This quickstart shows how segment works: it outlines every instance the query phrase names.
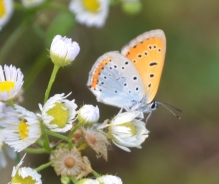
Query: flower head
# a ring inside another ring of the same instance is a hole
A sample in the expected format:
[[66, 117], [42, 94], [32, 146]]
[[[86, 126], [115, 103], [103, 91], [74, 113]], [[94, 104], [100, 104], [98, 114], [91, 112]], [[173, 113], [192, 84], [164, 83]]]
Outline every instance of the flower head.
[[11, 174], [12, 178], [12, 179], [10, 183], [13, 184], [42, 184], [41, 175], [37, 173], [37, 171], [29, 167], [20, 167], [23, 162], [23, 160], [25, 156], [21, 159], [21, 160], [17, 166], [13, 167], [12, 176]]
[[119, 177], [111, 175], [106, 175], [99, 177], [95, 180], [99, 181], [99, 183], [104, 184], [122, 184], [122, 181]]
[[21, 151], [30, 145], [34, 143], [39, 139], [41, 135], [41, 131], [40, 122], [36, 115], [32, 112], [28, 111], [22, 107], [15, 105], [15, 109], [14, 112], [8, 112], [6, 116], [3, 133], [5, 137], [5, 141], [9, 146], [13, 147], [16, 151], [20, 152]]
[[6, 25], [10, 19], [13, 12], [13, 4], [12, 0], [1, 0], [0, 3], [0, 29]]
[[85, 178], [80, 180], [76, 183], [79, 184], [100, 184], [100, 182], [99, 181], [87, 178]]
[[21, 69], [16, 69], [15, 67], [11, 65], [11, 66], [4, 65], [4, 70], [1, 65], [0, 68], [0, 100], [2, 101], [6, 101], [15, 97], [21, 89], [21, 88], [23, 84], [23, 75], [20, 70]]
[[3, 168], [5, 168], [7, 164], [7, 162], [4, 151], [6, 151], [6, 152], [11, 159], [16, 159], [17, 155], [15, 151], [7, 145], [5, 143], [5, 137], [3, 133], [3, 129], [0, 128], [0, 169]]
[[53, 39], [50, 49], [50, 56], [53, 63], [57, 65], [63, 67], [61, 66], [66, 66], [72, 63], [72, 62], [76, 57], [78, 54], [80, 50], [80, 48], [77, 42], [73, 41], [69, 38], [60, 36], [61, 35], [56, 35]]
[[139, 116], [139, 112], [132, 111], [130, 112], [119, 113], [116, 117], [115, 116], [112, 120], [107, 126], [109, 131], [108, 134], [113, 143], [120, 148], [126, 151], [130, 152], [130, 149], [127, 147], [132, 147], [141, 148], [141, 145], [145, 140], [148, 136], [149, 131], [146, 129], [145, 124], [144, 122], [135, 118]]
[[92, 127], [86, 127], [88, 128], [83, 127], [82, 130], [84, 137], [87, 143], [99, 156], [103, 155], [104, 159], [107, 160], [107, 148], [110, 144], [106, 137], [106, 135], [100, 131], [94, 126]]
[[69, 7], [72, 12], [76, 14], [76, 19], [79, 23], [84, 24], [90, 27], [91, 26], [102, 27], [104, 24], [108, 15], [109, 8], [109, 4], [108, 0], [72, 0], [69, 6]]
[[77, 113], [78, 112], [76, 110], [77, 106], [74, 101], [75, 100], [70, 101], [66, 99], [70, 94], [66, 96], [63, 95], [65, 94], [57, 94], [55, 95], [47, 100], [47, 101], [42, 108], [42, 105], [40, 104], [39, 103], [39, 107], [42, 113], [42, 115], [40, 115], [45, 125], [51, 130], [55, 132], [65, 132], [71, 129], [72, 127], [72, 123]]
[[79, 122], [83, 122], [89, 124], [96, 123], [99, 119], [100, 115], [99, 114], [99, 109], [96, 105], [96, 107], [92, 105], [85, 105], [81, 107], [78, 112], [78, 118]]
[[66, 149], [68, 148], [58, 149], [53, 152], [53, 156], [51, 159], [52, 163], [53, 161], [53, 166], [57, 174], [57, 175], [61, 175], [63, 176], [67, 175], [72, 176], [76, 176], [80, 174], [84, 166], [84, 162], [83, 164], [81, 153], [76, 149], [78, 148], [75, 147], [71, 150]]
[[22, 0], [23, 7], [24, 5], [26, 8], [30, 8], [35, 7], [43, 3], [45, 0]]

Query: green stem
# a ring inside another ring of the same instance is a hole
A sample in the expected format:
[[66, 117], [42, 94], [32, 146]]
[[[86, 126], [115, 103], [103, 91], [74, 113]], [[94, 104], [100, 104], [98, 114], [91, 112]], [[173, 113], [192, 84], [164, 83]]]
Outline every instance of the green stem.
[[27, 148], [23, 150], [27, 153], [36, 154], [49, 153], [45, 148]]
[[68, 137], [62, 135], [51, 131], [47, 129], [44, 130], [47, 135], [51, 135], [51, 136], [59, 138], [63, 140], [68, 141]]
[[50, 151], [51, 150], [50, 147], [49, 142], [50, 144], [49, 139], [49, 138], [46, 132], [46, 130], [47, 130], [45, 126], [41, 121], [41, 128], [44, 138], [44, 146], [46, 150]]
[[52, 161], [49, 162], [40, 166], [35, 169], [37, 172], [38, 172], [52, 165]]
[[54, 66], [53, 71], [51, 76], [50, 79], [47, 89], [45, 94], [44, 103], [45, 104], [48, 99], [52, 85], [54, 81], [59, 68], [61, 68], [59, 66], [55, 65]]
[[10, 36], [11, 37], [8, 37], [6, 42], [3, 45], [5, 46], [1, 47], [0, 54], [0, 63], [3, 63], [4, 58], [9, 51], [18, 39], [22, 34], [24, 31], [26, 27], [26, 26], [23, 25], [25, 24], [19, 24], [21, 25], [17, 28], [15, 30]]
[[73, 135], [77, 129], [81, 127], [83, 124], [83, 122], [78, 122], [80, 123], [76, 123], [78, 124], [73, 128], [68, 136], [68, 140], [71, 140]]
[[99, 174], [95, 171], [93, 169], [92, 173], [96, 178], [100, 177], [100, 174]]
[[76, 130], [81, 127], [84, 123], [83, 122], [79, 122], [72, 130], [68, 136], [68, 142], [69, 150], [71, 150], [73, 146], [72, 139], [72, 137]]
[[43, 147], [43, 142], [45, 142], [41, 139], [39, 139], [35, 142], [40, 146]]
[[15, 109], [13, 100], [11, 99], [7, 101], [8, 105], [12, 107], [14, 109]]
[[70, 180], [75, 184], [79, 181], [77, 180], [71, 176], [69, 176]]

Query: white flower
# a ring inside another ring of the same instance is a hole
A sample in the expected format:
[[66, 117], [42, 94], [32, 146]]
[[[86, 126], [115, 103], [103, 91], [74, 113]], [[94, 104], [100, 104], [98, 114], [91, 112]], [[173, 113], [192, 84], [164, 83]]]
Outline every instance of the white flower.
[[101, 183], [96, 180], [85, 178], [83, 179], [78, 181], [77, 184], [99, 184]]
[[96, 180], [100, 182], [102, 184], [122, 184], [122, 181], [119, 177], [111, 175], [103, 175], [105, 176], [98, 177]]
[[7, 145], [6, 145], [4, 141], [5, 141], [5, 137], [3, 133], [3, 129], [0, 128], [0, 169], [3, 168], [5, 168], [7, 166], [7, 162], [4, 151], [5, 151], [10, 158], [14, 160], [15, 160], [17, 155], [15, 151]]
[[0, 64], [0, 100], [2, 101], [6, 101], [10, 99], [15, 97], [21, 89], [21, 88], [23, 84], [23, 75], [20, 69], [16, 69], [14, 66], [10, 65], [11, 66], [4, 65], [4, 70]]
[[42, 115], [40, 115], [45, 125], [51, 130], [55, 132], [65, 132], [71, 129], [73, 125], [72, 124], [77, 113], [76, 108], [78, 107], [77, 106], [74, 101], [76, 100], [68, 101], [70, 100], [66, 99], [71, 93], [65, 96], [64, 97], [64, 93], [62, 94], [57, 94], [47, 100], [47, 101], [42, 108], [42, 106], [43, 105], [39, 104], [39, 107], [42, 113]]
[[30, 145], [34, 143], [39, 139], [41, 135], [41, 131], [40, 122], [37, 117], [33, 112], [28, 111], [22, 107], [15, 105], [15, 109], [17, 109], [13, 112], [8, 112], [6, 115], [5, 123], [3, 132], [5, 137], [5, 141], [8, 145], [12, 147], [17, 151], [19, 152], [26, 148]]
[[22, 184], [26, 183], [31, 184], [42, 184], [41, 175], [37, 173], [37, 171], [29, 167], [22, 167], [20, 168], [21, 164], [22, 165], [24, 157], [26, 156], [24, 154], [24, 156], [18, 164], [17, 166], [13, 167], [12, 176], [11, 174], [12, 179], [10, 183], [13, 184]]
[[70, 3], [69, 7], [72, 12], [76, 14], [76, 19], [79, 23], [84, 24], [90, 27], [91, 26], [102, 27], [105, 23], [106, 19], [108, 15], [109, 8], [109, 4], [108, 0], [72, 0]]
[[109, 130], [108, 134], [114, 144], [120, 148], [130, 153], [130, 149], [127, 147], [132, 147], [141, 148], [141, 145], [145, 140], [148, 136], [149, 132], [146, 128], [144, 122], [140, 120], [135, 118], [139, 116], [139, 112], [133, 111], [129, 112], [120, 113], [115, 117], [112, 119], [111, 123], [107, 125]]
[[45, 0], [22, 0], [23, 7], [24, 6], [27, 8], [35, 7], [43, 3]]
[[0, 3], [0, 29], [6, 25], [10, 19], [13, 12], [13, 4], [12, 0], [1, 0]]
[[92, 105], [85, 105], [81, 107], [78, 112], [78, 118], [79, 122], [90, 123], [96, 123], [99, 119], [100, 115], [99, 114], [99, 109], [97, 105], [96, 107]]
[[69, 38], [60, 36], [61, 35], [56, 35], [53, 39], [50, 49], [50, 56], [53, 63], [59, 66], [64, 66], [68, 65], [75, 59], [78, 54], [80, 50], [80, 48], [77, 42], [73, 41]]

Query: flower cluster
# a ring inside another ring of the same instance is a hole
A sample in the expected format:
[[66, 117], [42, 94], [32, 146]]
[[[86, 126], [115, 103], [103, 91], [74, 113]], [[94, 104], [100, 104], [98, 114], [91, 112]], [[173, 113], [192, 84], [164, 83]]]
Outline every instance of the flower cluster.
[[[29, 167], [21, 167], [24, 157], [17, 166], [13, 168], [11, 183], [31, 183], [42, 184], [41, 176], [38, 172], [49, 166], [53, 167], [57, 175], [61, 175], [61, 183], [67, 183], [71, 182], [81, 184], [91, 183], [98, 184], [102, 183], [107, 184], [122, 184], [120, 177], [109, 175], [101, 176], [93, 170], [88, 157], [83, 155], [81, 151], [89, 147], [94, 150], [97, 156], [108, 160], [108, 148], [112, 143], [124, 150], [130, 152], [130, 148], [141, 148], [141, 145], [148, 136], [149, 131], [145, 128], [145, 123], [139, 119], [139, 112], [132, 111], [126, 112], [120, 112], [115, 117], [110, 120], [106, 120], [104, 123], [98, 122], [100, 115], [99, 108], [90, 104], [84, 105], [79, 109], [74, 99], [70, 100], [68, 99], [71, 94], [66, 95], [63, 93], [49, 97], [50, 91], [56, 74], [59, 68], [69, 64], [75, 59], [80, 49], [78, 44], [70, 39], [57, 35], [54, 39], [51, 46], [50, 53], [51, 59], [54, 64], [54, 69], [46, 91], [44, 103], [39, 105], [40, 112], [36, 113], [28, 110], [21, 106], [18, 99], [22, 99], [22, 95], [23, 75], [21, 71], [13, 66], [0, 66], [0, 159], [0, 168], [5, 167], [7, 163], [3, 151], [7, 151], [12, 159], [16, 158], [17, 152], [36, 153], [41, 149], [41, 152], [50, 153], [50, 161], [46, 164], [37, 168], [33, 169]], [[50, 137], [51, 136], [61, 139], [54, 144], [51, 144]], [[93, 174], [95, 179], [86, 178], [88, 174]]]
[[[75, 16], [76, 21], [81, 24], [83, 24], [89, 27], [94, 26], [99, 28], [103, 27], [105, 23], [109, 13], [109, 8], [110, 4], [114, 4], [112, 0], [71, 0], [69, 4], [69, 9]], [[0, 13], [0, 28], [4, 26], [5, 26], [10, 19], [12, 15], [13, 11], [13, 1], [11, 0], [3, 0], [0, 2], [1, 8], [2, 6]], [[122, 6], [123, 11], [129, 14], [135, 14], [140, 11], [141, 7], [141, 5], [140, 0], [121, 0], [120, 2]], [[47, 4], [46, 0], [21, 0], [22, 5], [26, 8], [28, 9], [32, 8], [38, 8], [46, 6]]]

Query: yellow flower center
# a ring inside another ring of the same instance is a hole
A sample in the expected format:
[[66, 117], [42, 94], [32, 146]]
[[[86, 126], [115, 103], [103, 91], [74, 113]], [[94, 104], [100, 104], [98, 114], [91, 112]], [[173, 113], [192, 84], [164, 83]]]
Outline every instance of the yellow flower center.
[[136, 134], [136, 130], [135, 127], [134, 122], [125, 122], [127, 123], [120, 124], [120, 126], [124, 126], [129, 128], [130, 130], [132, 135], [135, 135]]
[[31, 176], [28, 176], [24, 178], [18, 174], [18, 170], [16, 174], [13, 178], [12, 176], [11, 184], [34, 184], [38, 181], [34, 180]]
[[57, 128], [61, 128], [65, 127], [65, 126], [68, 121], [69, 117], [69, 113], [65, 106], [61, 103], [56, 103], [54, 107], [48, 110], [47, 113], [48, 115], [53, 117], [54, 119], [49, 123], [51, 124], [55, 124], [59, 127]]
[[4, 16], [6, 13], [5, 5], [4, 0], [0, 0], [0, 18], [4, 17]]
[[13, 89], [14, 89], [15, 85], [15, 83], [10, 81], [2, 81], [4, 82], [0, 82], [0, 92], [3, 93], [5, 92], [3, 91], [8, 91], [6, 92], [10, 93], [10, 90]]
[[24, 140], [25, 139], [29, 136], [28, 132], [29, 134], [29, 125], [23, 120], [21, 120], [19, 126], [18, 131], [19, 129], [19, 133], [20, 137]]
[[99, 0], [82, 0], [84, 7], [89, 11], [94, 13], [98, 12], [99, 8], [100, 8], [100, 4]]

